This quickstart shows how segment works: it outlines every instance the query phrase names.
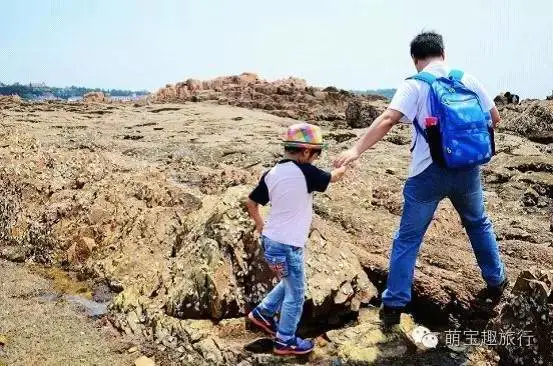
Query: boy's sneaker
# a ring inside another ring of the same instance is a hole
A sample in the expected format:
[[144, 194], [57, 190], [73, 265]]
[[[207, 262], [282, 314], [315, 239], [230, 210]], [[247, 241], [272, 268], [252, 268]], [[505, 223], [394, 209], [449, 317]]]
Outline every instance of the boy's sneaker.
[[271, 335], [275, 336], [277, 329], [277, 324], [274, 318], [263, 315], [256, 306], [248, 315], [250, 321]]
[[400, 323], [401, 314], [404, 310], [404, 308], [394, 308], [386, 306], [383, 303], [379, 311], [379, 317], [383, 324], [384, 328], [389, 328]]
[[274, 344], [274, 353], [280, 355], [302, 355], [310, 353], [314, 349], [314, 345], [313, 341], [309, 340], [305, 340], [298, 337], [294, 337], [286, 341], [281, 340], [278, 338], [276, 338]]

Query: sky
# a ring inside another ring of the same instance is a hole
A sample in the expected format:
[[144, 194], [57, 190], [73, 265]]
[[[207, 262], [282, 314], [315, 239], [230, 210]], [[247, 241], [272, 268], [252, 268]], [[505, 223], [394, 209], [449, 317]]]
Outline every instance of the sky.
[[492, 95], [508, 89], [524, 98], [543, 98], [553, 91], [553, 0], [423, 0], [281, 0], [277, 1], [239, 0], [0, 0], [0, 82], [43, 82], [52, 86], [80, 86], [154, 91], [162, 86], [189, 78], [206, 79], [245, 72], [257, 72], [263, 79], [271, 80], [293, 76], [304, 78], [311, 85], [360, 90], [397, 87], [402, 80], [416, 72], [409, 54], [409, 42], [421, 30], [434, 30], [443, 34], [448, 64], [478, 77]]

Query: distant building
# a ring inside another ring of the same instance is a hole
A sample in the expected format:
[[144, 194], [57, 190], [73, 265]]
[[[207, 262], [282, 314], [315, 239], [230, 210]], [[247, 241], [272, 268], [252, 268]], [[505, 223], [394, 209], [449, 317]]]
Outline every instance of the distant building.
[[108, 97], [108, 100], [115, 101], [136, 101], [145, 97], [146, 96], [137, 96], [134, 92], [132, 95], [128, 96], [112, 96]]
[[36, 100], [41, 101], [62, 100], [60, 99], [62, 98], [57, 97], [53, 94], [49, 92], [45, 93], [36, 98]]
[[80, 101], [84, 98], [81, 96], [77, 96], [73, 97], [70, 97], [66, 100], [69, 102], [73, 102]]
[[39, 88], [46, 87], [46, 84], [43, 82], [39, 82], [41, 83], [29, 83], [29, 86], [32, 88]]

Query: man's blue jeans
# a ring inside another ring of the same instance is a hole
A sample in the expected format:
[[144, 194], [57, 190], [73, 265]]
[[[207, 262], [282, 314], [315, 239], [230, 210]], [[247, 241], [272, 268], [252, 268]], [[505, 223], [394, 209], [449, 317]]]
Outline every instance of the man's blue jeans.
[[264, 258], [280, 279], [280, 281], [263, 300], [257, 307], [266, 316], [273, 317], [280, 309], [280, 315], [278, 327], [277, 337], [286, 340], [294, 336], [302, 313], [304, 301], [305, 289], [304, 258], [302, 248], [292, 246], [280, 243], [263, 236], [262, 241], [264, 252]]
[[397, 308], [404, 307], [411, 299], [411, 291], [416, 259], [423, 237], [432, 219], [439, 202], [446, 197], [450, 199], [453, 205], [459, 214], [469, 238], [484, 280], [490, 286], [497, 286], [505, 279], [504, 266], [500, 258], [498, 247], [492, 224], [485, 211], [479, 167], [460, 170], [448, 170], [433, 164], [417, 176], [408, 178], [403, 191], [404, 199], [404, 206], [399, 228], [395, 235], [390, 260], [387, 288], [381, 296], [385, 306]]

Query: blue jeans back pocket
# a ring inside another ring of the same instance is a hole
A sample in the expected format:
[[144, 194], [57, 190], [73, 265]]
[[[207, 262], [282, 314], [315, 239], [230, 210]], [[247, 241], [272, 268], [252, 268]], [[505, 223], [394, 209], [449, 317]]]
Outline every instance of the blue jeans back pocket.
[[286, 256], [274, 256], [265, 254], [264, 257], [269, 267], [275, 274], [278, 278], [278, 279], [282, 279], [282, 278], [287, 276], [288, 274], [288, 268], [286, 258]]

